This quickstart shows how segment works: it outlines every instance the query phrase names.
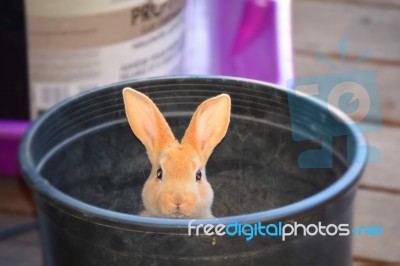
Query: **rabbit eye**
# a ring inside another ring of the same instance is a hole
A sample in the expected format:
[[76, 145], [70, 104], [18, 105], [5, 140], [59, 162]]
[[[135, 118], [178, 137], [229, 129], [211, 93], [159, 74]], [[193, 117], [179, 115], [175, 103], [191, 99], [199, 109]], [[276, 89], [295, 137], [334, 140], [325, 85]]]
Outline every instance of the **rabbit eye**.
[[201, 170], [198, 170], [196, 173], [196, 178], [197, 182], [199, 179], [200, 181], [202, 177], [202, 173]]
[[158, 179], [162, 179], [162, 170], [160, 167], [157, 171], [156, 175]]

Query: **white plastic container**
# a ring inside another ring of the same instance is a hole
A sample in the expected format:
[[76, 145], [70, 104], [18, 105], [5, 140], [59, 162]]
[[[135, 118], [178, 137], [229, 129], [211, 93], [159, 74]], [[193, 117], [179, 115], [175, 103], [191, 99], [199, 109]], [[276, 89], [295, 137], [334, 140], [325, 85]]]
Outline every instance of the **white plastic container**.
[[184, 0], [155, 1], [135, 0], [91, 0], [87, 1], [75, 0], [25, 0], [28, 44], [28, 59], [31, 117], [35, 118], [42, 112], [61, 100], [97, 86], [119, 81], [136, 78], [175, 74], [180, 73], [182, 64], [184, 29]]

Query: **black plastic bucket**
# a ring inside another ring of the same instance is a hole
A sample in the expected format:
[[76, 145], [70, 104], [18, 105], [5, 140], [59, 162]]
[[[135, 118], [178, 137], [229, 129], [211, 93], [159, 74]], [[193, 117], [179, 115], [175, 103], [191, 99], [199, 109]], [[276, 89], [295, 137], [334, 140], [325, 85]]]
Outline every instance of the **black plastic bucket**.
[[[235, 78], [207, 76], [203, 77], [166, 77], [118, 83], [88, 92], [63, 102], [40, 117], [31, 127], [25, 136], [20, 148], [20, 161], [23, 172], [34, 193], [37, 204], [45, 265], [190, 265], [221, 265], [227, 263], [234, 265], [351, 265], [351, 236], [293, 235], [283, 240], [278, 236], [256, 236], [247, 241], [245, 236], [208, 236], [204, 234], [188, 236], [188, 220], [152, 218], [134, 215], [141, 210], [141, 188], [151, 168], [143, 146], [133, 134], [127, 122], [122, 99], [122, 88], [129, 86], [141, 91], [153, 99], [167, 119], [176, 136], [182, 136], [195, 109], [204, 99], [225, 92], [232, 97], [232, 116], [227, 135], [214, 152], [207, 166], [207, 176], [215, 192], [213, 212], [217, 219], [196, 221], [192, 224], [254, 224], [259, 222], [263, 225], [292, 223], [334, 225], [345, 224], [351, 229], [353, 203], [356, 183], [365, 165], [366, 151], [357, 147], [364, 145], [364, 139], [357, 128], [341, 112], [333, 111], [337, 123], [332, 123], [332, 112], [322, 103], [309, 97], [299, 96], [270, 84]], [[332, 138], [331, 152], [317, 157], [317, 161], [332, 161], [332, 167], [322, 168], [301, 167], [300, 155], [307, 151], [327, 148], [317, 140]]]

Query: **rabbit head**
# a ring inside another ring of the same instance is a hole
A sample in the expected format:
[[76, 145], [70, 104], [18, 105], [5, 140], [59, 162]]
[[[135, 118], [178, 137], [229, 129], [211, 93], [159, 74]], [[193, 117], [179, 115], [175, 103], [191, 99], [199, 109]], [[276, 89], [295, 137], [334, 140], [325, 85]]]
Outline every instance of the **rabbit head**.
[[216, 145], [223, 139], [229, 126], [231, 103], [229, 95], [223, 94], [204, 101], [196, 110], [181, 142], [176, 140], [166, 120], [151, 99], [144, 94], [130, 88], [124, 88], [123, 93], [126, 113], [130, 127], [137, 137], [145, 146], [152, 168], [150, 175], [144, 185], [142, 195], [144, 210], [141, 215], [156, 217], [173, 218], [213, 218], [211, 208], [213, 201], [213, 191], [207, 180], [205, 169], [207, 161]]

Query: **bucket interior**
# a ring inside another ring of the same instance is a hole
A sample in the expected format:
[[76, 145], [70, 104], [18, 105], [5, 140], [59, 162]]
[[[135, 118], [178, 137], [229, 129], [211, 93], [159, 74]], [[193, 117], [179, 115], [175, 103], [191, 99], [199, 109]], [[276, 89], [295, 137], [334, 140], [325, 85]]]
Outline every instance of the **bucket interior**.
[[[245, 214], [278, 208], [307, 198], [325, 189], [339, 179], [349, 167], [346, 158], [348, 138], [340, 137], [332, 138], [332, 155], [318, 156], [318, 162], [333, 162], [330, 168], [305, 168], [299, 166], [299, 155], [305, 151], [322, 149], [319, 136], [329, 136], [340, 130], [348, 130], [345, 125], [330, 123], [331, 115], [323, 107], [310, 103], [304, 98], [289, 99], [285, 91], [260, 84], [255, 85], [245, 81], [224, 81], [199, 79], [187, 81], [178, 80], [170, 81], [136, 82], [134, 86], [152, 98], [165, 116], [178, 140], [182, 137], [196, 108], [203, 100], [223, 92], [230, 94], [232, 101], [232, 113], [230, 125], [226, 136], [215, 150], [207, 164], [207, 177], [214, 190], [213, 214], [218, 217]], [[150, 165], [144, 147], [132, 132], [126, 119], [122, 99], [122, 90], [128, 83], [101, 90], [90, 92], [60, 106], [56, 112], [51, 112], [37, 129], [32, 142], [32, 158], [40, 173], [49, 183], [64, 193], [83, 202], [102, 208], [123, 213], [136, 214], [142, 210], [141, 195], [142, 187], [150, 172]], [[296, 127], [292, 120], [296, 118]]]

